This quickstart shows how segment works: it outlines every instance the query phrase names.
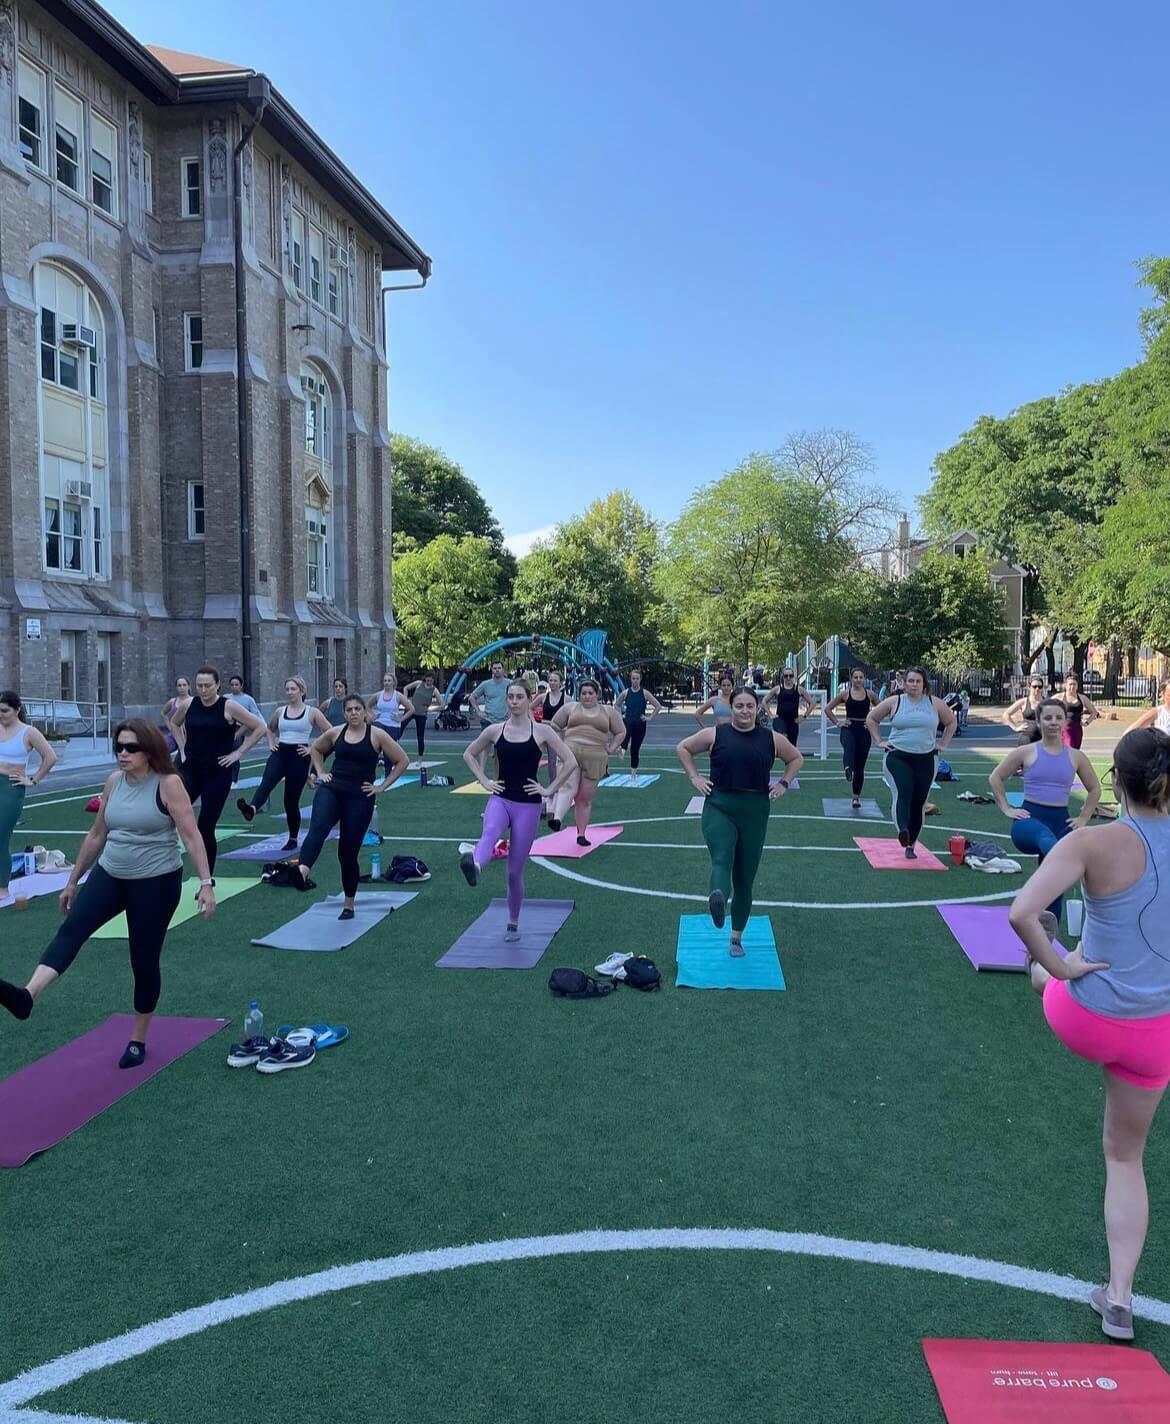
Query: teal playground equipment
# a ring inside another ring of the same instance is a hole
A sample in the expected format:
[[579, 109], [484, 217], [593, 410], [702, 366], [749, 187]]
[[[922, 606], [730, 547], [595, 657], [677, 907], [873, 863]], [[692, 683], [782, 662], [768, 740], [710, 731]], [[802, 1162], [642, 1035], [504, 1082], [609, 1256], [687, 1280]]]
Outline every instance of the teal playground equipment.
[[879, 676], [872, 667], [854, 653], [848, 643], [837, 635], [832, 635], [819, 645], [810, 636], [798, 652], [790, 653], [785, 662], [785, 667], [794, 670], [798, 684], [808, 689], [821, 688], [834, 695], [852, 667], [864, 668], [869, 681]]
[[514, 635], [495, 640], [479, 648], [467, 656], [448, 684], [446, 691], [449, 701], [467, 689], [467, 672], [509, 648], [526, 647], [534, 658], [551, 656], [561, 663], [570, 677], [593, 673], [606, 682], [616, 696], [624, 689], [625, 683], [607, 648], [607, 633], [600, 628], [583, 631], [574, 641], [543, 634]]

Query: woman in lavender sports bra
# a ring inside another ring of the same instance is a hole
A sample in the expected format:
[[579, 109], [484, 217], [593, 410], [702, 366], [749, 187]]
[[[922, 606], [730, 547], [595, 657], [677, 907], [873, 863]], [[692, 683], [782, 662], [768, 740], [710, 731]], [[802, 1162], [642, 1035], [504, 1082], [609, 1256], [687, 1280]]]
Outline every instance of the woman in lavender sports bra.
[[[1064, 703], [1052, 697], [1040, 703], [1036, 711], [1041, 740], [1014, 748], [990, 774], [989, 781], [998, 806], [1011, 822], [1011, 839], [1017, 849], [1041, 861], [1071, 831], [1088, 825], [1101, 795], [1100, 783], [1085, 753], [1064, 743], [1068, 712]], [[1024, 799], [1022, 807], [1012, 807], [1007, 799], [1005, 781], [1022, 772]], [[1086, 791], [1086, 802], [1077, 815], [1070, 815], [1070, 797], [1073, 784], [1078, 775]], [[1059, 919], [1063, 898], [1057, 897], [1048, 908]]]

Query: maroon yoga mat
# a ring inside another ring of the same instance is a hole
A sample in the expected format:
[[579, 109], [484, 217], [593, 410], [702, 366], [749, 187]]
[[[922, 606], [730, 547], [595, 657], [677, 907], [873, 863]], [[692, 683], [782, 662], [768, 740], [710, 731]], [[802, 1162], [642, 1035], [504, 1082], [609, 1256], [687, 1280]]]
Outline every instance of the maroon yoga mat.
[[145, 1063], [141, 1068], [121, 1070], [117, 1063], [129, 1039], [134, 1016], [116, 1013], [93, 1029], [0, 1081], [0, 1168], [18, 1167], [64, 1139], [151, 1077], [222, 1029], [231, 1020], [220, 1018], [157, 1017], [151, 1025]]

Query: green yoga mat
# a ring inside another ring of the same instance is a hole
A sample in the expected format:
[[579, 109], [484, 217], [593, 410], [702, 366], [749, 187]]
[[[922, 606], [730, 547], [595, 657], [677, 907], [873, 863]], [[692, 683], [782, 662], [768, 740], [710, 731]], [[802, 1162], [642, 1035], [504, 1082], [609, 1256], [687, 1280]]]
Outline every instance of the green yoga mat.
[[785, 990], [786, 986], [778, 957], [771, 921], [767, 916], [751, 916], [743, 933], [744, 957], [733, 957], [729, 954], [730, 925], [717, 930], [707, 915], [685, 915], [680, 917], [676, 954], [677, 960], [677, 986], [707, 989]]
[[[171, 928], [198, 916], [198, 910], [195, 898], [197, 883], [193, 878], [184, 882], [182, 897], [170, 923]], [[261, 883], [258, 879], [237, 877], [219, 879], [215, 888], [217, 911], [224, 901], [242, 893]], [[98, 929], [92, 938], [107, 939], [128, 939], [128, 931], [124, 913], [119, 915]]]

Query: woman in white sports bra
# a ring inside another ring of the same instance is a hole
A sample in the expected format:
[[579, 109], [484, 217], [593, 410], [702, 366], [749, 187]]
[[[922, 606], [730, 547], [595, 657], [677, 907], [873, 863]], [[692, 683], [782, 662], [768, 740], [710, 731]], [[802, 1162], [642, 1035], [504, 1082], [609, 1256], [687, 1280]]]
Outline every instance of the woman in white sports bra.
[[[0, 901], [7, 896], [10, 877], [10, 850], [11, 834], [22, 814], [26, 787], [38, 784], [51, 771], [57, 760], [56, 754], [41, 733], [24, 719], [22, 699], [15, 691], [0, 692]], [[29, 772], [30, 757], [34, 751], [41, 760], [35, 775]]]
[[268, 722], [270, 753], [261, 782], [250, 801], [242, 797], [237, 800], [237, 808], [249, 824], [280, 782], [284, 781], [284, 808], [289, 835], [283, 850], [297, 849], [301, 821], [300, 800], [311, 768], [310, 747], [317, 736], [329, 729], [330, 723], [320, 709], [305, 703], [306, 683], [298, 674], [286, 680], [285, 689], [288, 702], [274, 712]]
[[1165, 678], [1159, 686], [1159, 701], [1155, 706], [1144, 711], [1134, 722], [1128, 730], [1133, 731], [1150, 726], [1170, 736], [1170, 678]]

